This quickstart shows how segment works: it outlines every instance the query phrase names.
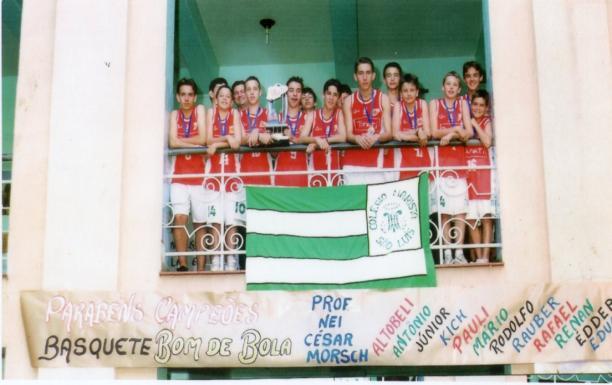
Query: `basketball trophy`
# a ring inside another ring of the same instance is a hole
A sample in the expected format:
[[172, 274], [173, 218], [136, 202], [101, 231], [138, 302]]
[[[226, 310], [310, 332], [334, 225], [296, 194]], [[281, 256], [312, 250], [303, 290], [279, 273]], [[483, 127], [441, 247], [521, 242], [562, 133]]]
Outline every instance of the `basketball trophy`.
[[[276, 144], [283, 145], [289, 145], [289, 137], [284, 132], [288, 127], [286, 123], [287, 117], [287, 96], [288, 86], [278, 83], [268, 88], [266, 98], [268, 102], [268, 120], [266, 126], [266, 130], [270, 133], [272, 138]], [[281, 99], [283, 114], [282, 119], [279, 120], [279, 117], [274, 108], [273, 104], [277, 99]]]

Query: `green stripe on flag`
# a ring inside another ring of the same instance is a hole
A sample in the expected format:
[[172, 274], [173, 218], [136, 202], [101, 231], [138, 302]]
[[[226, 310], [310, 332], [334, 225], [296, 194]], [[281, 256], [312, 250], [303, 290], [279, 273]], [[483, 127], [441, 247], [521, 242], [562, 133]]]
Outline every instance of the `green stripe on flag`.
[[298, 284], [276, 283], [256, 283], [247, 285], [247, 290], [274, 290], [297, 291], [332, 289], [378, 289], [383, 290], [414, 287], [435, 287], [435, 277], [432, 285], [428, 276], [421, 276], [405, 277], [358, 282], [345, 284]]
[[[325, 187], [319, 188], [289, 188], [267, 187], [258, 187], [246, 186], [246, 197], [247, 207], [251, 209], [273, 210], [284, 212], [323, 212], [330, 211], [363, 210], [366, 206], [366, 186], [362, 185], [354, 186]], [[299, 201], [299, 205], [295, 204]]]
[[367, 235], [363, 235], [335, 238], [311, 238], [282, 235], [266, 235], [249, 233], [247, 236], [248, 256], [276, 257], [287, 258], [289, 257], [298, 258], [336, 260], [349, 260], [368, 255], [368, 240]]
[[[367, 186], [344, 186], [333, 188], [284, 189], [272, 188], [247, 188], [247, 207], [251, 208], [289, 212], [320, 212], [334, 210], [347, 210], [364, 209], [367, 205]], [[342, 260], [351, 265], [356, 258], [368, 253], [368, 236], [354, 236], [333, 238], [282, 236], [275, 236], [247, 233], [247, 274], [248, 272], [248, 256], [306, 259]], [[302, 290], [325, 289], [391, 289], [409, 287], [431, 287], [436, 286], [435, 268], [429, 242], [429, 204], [428, 173], [423, 173], [419, 176], [418, 185], [420, 239], [425, 260], [426, 274], [384, 279], [374, 279], [369, 281], [353, 282], [347, 284], [293, 283], [283, 283], [282, 278], [270, 283], [247, 283], [247, 290]]]

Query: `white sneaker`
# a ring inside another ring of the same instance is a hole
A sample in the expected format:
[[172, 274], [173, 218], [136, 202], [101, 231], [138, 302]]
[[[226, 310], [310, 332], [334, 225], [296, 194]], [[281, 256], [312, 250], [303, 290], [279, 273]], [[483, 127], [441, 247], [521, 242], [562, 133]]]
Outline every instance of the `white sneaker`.
[[223, 260], [222, 256], [218, 255], [214, 255], [216, 256], [212, 256], [211, 271], [223, 271]]
[[462, 250], [456, 250], [455, 256], [454, 263], [459, 264], [467, 264], [468, 262], [464, 255]]
[[477, 264], [485, 264], [489, 263], [489, 260], [486, 258], [478, 258], [476, 261]]
[[452, 250], [448, 249], [444, 249], [446, 250], [443, 250], [443, 263], [446, 264], [451, 264], [454, 262], [452, 254]]
[[227, 255], [226, 257], [224, 270], [227, 271], [235, 271], [239, 270], [239, 263], [238, 256], [234, 255]]

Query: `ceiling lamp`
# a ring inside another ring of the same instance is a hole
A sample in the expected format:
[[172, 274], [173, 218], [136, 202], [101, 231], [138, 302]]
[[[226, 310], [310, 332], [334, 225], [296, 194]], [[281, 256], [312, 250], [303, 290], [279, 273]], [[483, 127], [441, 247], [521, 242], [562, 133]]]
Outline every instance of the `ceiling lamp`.
[[270, 30], [275, 24], [275, 20], [269, 18], [265, 18], [260, 20], [260, 25], [265, 29], [266, 39], [266, 45], [268, 45], [270, 40]]

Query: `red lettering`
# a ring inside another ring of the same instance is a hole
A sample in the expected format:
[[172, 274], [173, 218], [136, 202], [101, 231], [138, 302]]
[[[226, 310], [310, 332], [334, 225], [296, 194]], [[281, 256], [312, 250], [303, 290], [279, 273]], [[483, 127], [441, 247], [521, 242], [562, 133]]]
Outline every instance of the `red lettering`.
[[372, 343], [372, 348], [375, 354], [378, 356], [385, 350], [377, 343], [378, 339], [378, 337], [375, 342]]
[[461, 339], [459, 336], [455, 336], [453, 339], [453, 348], [457, 350], [462, 354], [461, 345]]
[[403, 314], [401, 314], [399, 310], [396, 310], [394, 314], [395, 314], [395, 315], [399, 320], [403, 322], [403, 321], [407, 320], [406, 319]]
[[409, 315], [411, 313], [411, 309], [407, 309], [402, 305], [400, 305], [400, 307], [406, 315]]
[[382, 348], [384, 348], [389, 344], [381, 342], [378, 337], [377, 339], [376, 337], [376, 342], [381, 345]]
[[[552, 338], [552, 336], [547, 330], [543, 330], [541, 335], [544, 341], [545, 346]], [[548, 324], [548, 325], [550, 329], [551, 324], [550, 321]]]
[[534, 341], [534, 345], [538, 351], [539, 352], [541, 352], [544, 347], [541, 342], [537, 337]]

